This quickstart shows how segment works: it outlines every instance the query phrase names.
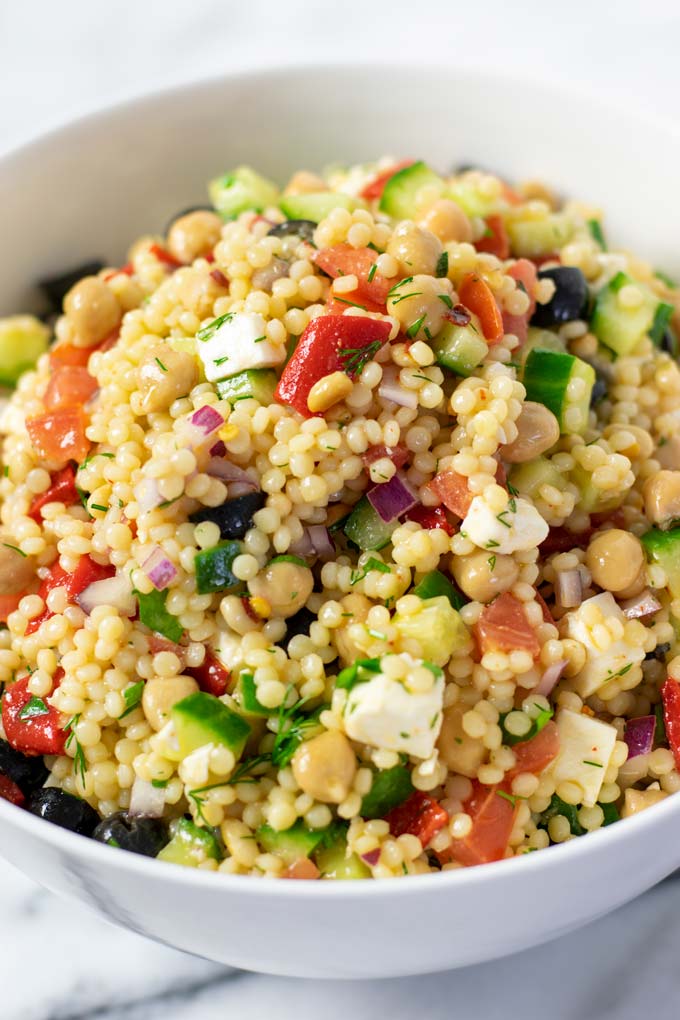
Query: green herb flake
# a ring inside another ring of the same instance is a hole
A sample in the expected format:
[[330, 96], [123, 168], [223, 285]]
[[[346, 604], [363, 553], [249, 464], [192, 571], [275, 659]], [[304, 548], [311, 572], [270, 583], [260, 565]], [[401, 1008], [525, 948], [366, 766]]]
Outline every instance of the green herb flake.
[[501, 790], [497, 790], [496, 792], [498, 796], [506, 800], [514, 807], [516, 804], [517, 797], [516, 797], [506, 792]]
[[108, 509], [109, 508], [105, 506], [100, 504], [90, 504], [91, 509], [106, 513]]
[[365, 578], [370, 571], [377, 571], [381, 573], [391, 573], [391, 568], [386, 564], [374, 557], [369, 557], [361, 570], [353, 571], [350, 577], [350, 584], [352, 586]]
[[401, 287], [412, 282], [413, 280], [413, 276], [410, 276], [403, 279], [391, 287], [388, 292], [388, 296], [394, 293]]
[[234, 313], [226, 313], [199, 330], [196, 335], [196, 339], [202, 342], [209, 341], [223, 324], [232, 320]]
[[497, 548], [501, 545], [498, 541], [492, 539], [487, 542], [485, 547], [488, 549]]
[[590, 760], [583, 760], [582, 764], [599, 768], [603, 768], [604, 767], [602, 763], [600, 763]]
[[[297, 749], [304, 740], [309, 731], [319, 726], [319, 716], [326, 706], [321, 706], [311, 713], [307, 714], [300, 712], [301, 708], [308, 702], [309, 698], [302, 698], [289, 708], [281, 706], [278, 713], [276, 738], [271, 753], [272, 764], [279, 769], [286, 767], [290, 762]], [[293, 689], [290, 684], [288, 690]]]
[[29, 719], [49, 714], [50, 709], [42, 699], [33, 695], [27, 703], [23, 706], [19, 713], [19, 719]]
[[505, 520], [505, 516], [511, 511], [508, 509], [496, 515], [496, 518], [501, 524], [509, 529], [513, 526], [511, 523]]
[[140, 703], [144, 692], [145, 682], [141, 680], [128, 687], [123, 693], [126, 709], [118, 719], [121, 720], [131, 713]]
[[27, 554], [18, 547], [14, 545], [4, 542], [1, 544], [5, 547], [14, 551], [24, 558], [27, 558]]
[[377, 270], [377, 263], [373, 263], [367, 275], [367, 279], [369, 283], [373, 281], [375, 275]]
[[588, 228], [592, 237], [596, 242], [602, 251], [607, 251], [607, 246], [600, 222], [597, 219], [593, 218], [587, 221]]
[[656, 270], [654, 275], [670, 289], [677, 289], [678, 285], [675, 281], [664, 272], [660, 270]]
[[363, 311], [367, 311], [366, 306], [361, 304], [342, 297], [338, 295], [334, 294], [333, 296], [335, 300], [351, 307], [357, 308]]
[[77, 713], [71, 717], [64, 729], [69, 735], [65, 743], [65, 750], [75, 741], [74, 768], [75, 773], [80, 775], [81, 781], [84, 785], [85, 780], [85, 776], [88, 767], [86, 757], [83, 748], [75, 734], [75, 728], [80, 720], [81, 714]]
[[159, 789], [163, 789], [167, 787], [169, 780], [164, 780], [152, 779], [151, 782], [152, 787]]
[[496, 564], [496, 557], [497, 556], [493, 555], [488, 558], [487, 562], [489, 567], [490, 572], [493, 572], [495, 568]]
[[159, 357], [155, 357], [154, 359], [155, 361], [163, 372], [167, 372], [167, 368], [160, 359]]
[[267, 336], [263, 335], [258, 337], [253, 340], [253, 343], [260, 343], [265, 341]]
[[4, 477], [9, 477], [9, 465], [6, 465], [5, 464], [3, 474], [4, 472]]
[[435, 277], [440, 278], [446, 277], [448, 275], [449, 265], [449, 258], [448, 251], [444, 250], [437, 259], [435, 270]]
[[448, 294], [438, 294], [438, 299], [449, 309], [453, 309], [453, 302], [451, 298]]
[[222, 356], [222, 357], [215, 359], [213, 359], [213, 363], [218, 367], [223, 364], [227, 362], [230, 358], [227, 356]]
[[379, 341], [373, 341], [365, 347], [355, 348], [344, 348], [339, 351], [339, 357], [342, 363], [343, 370], [350, 376], [356, 376], [360, 374], [364, 367], [380, 349], [383, 344]]
[[406, 330], [406, 334], [410, 339], [414, 339], [425, 321], [426, 316], [427, 315], [423, 314], [409, 326]]

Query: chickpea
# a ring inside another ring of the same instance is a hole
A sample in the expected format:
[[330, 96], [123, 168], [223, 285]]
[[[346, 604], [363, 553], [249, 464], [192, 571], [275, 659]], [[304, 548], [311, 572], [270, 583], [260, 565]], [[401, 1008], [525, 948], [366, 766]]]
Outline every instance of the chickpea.
[[291, 762], [293, 774], [302, 791], [320, 802], [338, 804], [346, 799], [351, 789], [357, 767], [356, 756], [346, 736], [338, 731], [327, 731], [300, 745]]
[[36, 566], [33, 557], [26, 556], [15, 549], [13, 539], [5, 535], [0, 535], [0, 594], [4, 595], [17, 594], [26, 590], [30, 583], [36, 576]]
[[98, 277], [91, 276], [82, 278], [64, 297], [64, 311], [73, 329], [73, 345], [81, 347], [89, 347], [97, 344], [119, 326], [122, 316], [122, 310], [112, 290]]
[[429, 230], [424, 229], [410, 221], [404, 221], [397, 226], [387, 246], [387, 252], [401, 263], [405, 270], [406, 274], [411, 273], [434, 275], [437, 263], [442, 251], [442, 245], [436, 236]]
[[285, 560], [272, 563], [261, 573], [247, 583], [251, 596], [262, 598], [271, 606], [271, 616], [288, 618], [303, 608], [313, 590], [313, 574], [307, 566]]
[[167, 246], [171, 254], [180, 261], [189, 264], [200, 256], [208, 255], [221, 238], [222, 220], [216, 213], [208, 210], [196, 210], [180, 217], [174, 221], [168, 233]]
[[201, 319], [212, 315], [215, 300], [226, 293], [225, 286], [217, 282], [210, 274], [202, 270], [188, 267], [177, 271], [175, 278], [179, 300], [186, 309], [193, 312]]
[[141, 397], [142, 413], [147, 414], [166, 410], [174, 400], [188, 394], [198, 381], [198, 370], [196, 360], [190, 353], [174, 351], [169, 345], [164, 347], [155, 347], [146, 355], [137, 368], [137, 384]]
[[404, 332], [408, 332], [411, 339], [432, 337], [441, 330], [451, 299], [452, 285], [448, 279], [437, 279], [431, 275], [415, 275], [407, 282], [403, 282], [397, 287], [393, 287], [387, 302], [387, 312], [398, 319]]
[[636, 536], [620, 529], [611, 529], [596, 534], [591, 540], [586, 553], [586, 563], [594, 581], [598, 586], [623, 598], [631, 597], [640, 593], [645, 586], [645, 573], [646, 559], [642, 545]]
[[471, 599], [484, 603], [490, 602], [496, 595], [510, 588], [516, 582], [519, 575], [519, 567], [511, 556], [494, 554], [490, 551], [480, 550], [467, 555], [452, 558], [452, 569], [456, 582], [464, 593]]
[[340, 658], [343, 664], [348, 665], [354, 663], [357, 658], [362, 658], [364, 654], [362, 649], [350, 638], [347, 632], [349, 627], [356, 623], [364, 623], [372, 604], [363, 594], [353, 593], [344, 597], [341, 601], [345, 620], [345, 624], [332, 631], [335, 644]]
[[646, 515], [652, 523], [663, 524], [676, 518], [680, 517], [680, 470], [661, 470], [647, 479], [643, 486], [643, 495]]
[[511, 463], [520, 463], [532, 460], [548, 450], [559, 440], [560, 430], [558, 422], [554, 414], [542, 404], [531, 401], [525, 401], [516, 423], [518, 434], [515, 440], [502, 448], [502, 458]]
[[419, 219], [420, 225], [433, 233], [443, 244], [450, 241], [457, 242], [471, 242], [473, 235], [472, 228], [469, 218], [457, 203], [449, 199], [442, 198], [437, 200]]
[[156, 732], [164, 727], [169, 720], [172, 707], [179, 701], [198, 691], [198, 684], [193, 678], [184, 675], [169, 677], [153, 677], [146, 682], [142, 698], [142, 706], [146, 719]]
[[456, 704], [444, 709], [442, 727], [437, 742], [437, 746], [442, 761], [452, 771], [469, 778], [475, 778], [479, 767], [485, 760], [488, 752], [480, 740], [469, 737], [463, 729], [462, 719], [467, 707]]
[[644, 790], [626, 789], [624, 797], [624, 806], [621, 813], [621, 818], [627, 818], [660, 802], [668, 797], [668, 793], [661, 790]]

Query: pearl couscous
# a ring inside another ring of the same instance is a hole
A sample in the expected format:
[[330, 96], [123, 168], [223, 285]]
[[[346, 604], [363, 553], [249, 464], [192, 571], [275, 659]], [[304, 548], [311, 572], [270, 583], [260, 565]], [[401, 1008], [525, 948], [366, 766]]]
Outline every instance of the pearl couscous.
[[211, 205], [178, 214], [164, 235], [138, 239], [123, 267], [93, 265], [43, 285], [59, 308], [48, 324], [27, 314], [0, 321], [0, 377], [13, 390], [2, 411], [0, 562], [0, 796], [43, 817], [118, 848], [222, 873], [297, 878], [382, 878], [446, 870], [517, 856], [577, 837], [645, 809], [680, 789], [680, 419], [680, 290], [631, 253], [607, 250], [599, 211], [528, 184], [515, 186], [476, 170], [441, 176], [424, 163], [377, 163], [294, 176], [283, 190], [245, 166], [210, 183]]

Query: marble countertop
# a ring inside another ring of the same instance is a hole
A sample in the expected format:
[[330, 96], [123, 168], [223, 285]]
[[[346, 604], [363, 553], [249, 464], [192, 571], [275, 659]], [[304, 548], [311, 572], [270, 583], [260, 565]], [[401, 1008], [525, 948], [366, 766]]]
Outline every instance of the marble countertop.
[[[244, 5], [228, 0], [120, 0], [113, 6], [70, 0], [65, 4], [0, 4], [0, 152], [68, 119], [143, 91], [246, 67], [345, 60], [450, 60], [452, 53], [459, 64], [489, 66], [585, 87], [678, 117], [680, 16], [677, 0], [618, 1], [614, 18], [609, 5], [573, 0], [566, 10], [539, 0], [490, 0], [465, 12], [446, 0], [431, 0], [414, 20], [413, 5], [402, 0], [347, 0], [331, 9], [311, 0], [287, 0], [285, 6], [254, 0]], [[635, 1020], [649, 1012], [658, 1020], [675, 1020], [680, 1014], [680, 879], [672, 878], [615, 914], [556, 942], [501, 961], [435, 976], [359, 983], [317, 982], [275, 978], [234, 971], [173, 951], [108, 925], [75, 903], [59, 900], [0, 861], [0, 973], [3, 977], [0, 1020], [214, 1020], [275, 1018], [279, 1020], [414, 1019], [504, 1020], [509, 1016], [532, 1020]]]

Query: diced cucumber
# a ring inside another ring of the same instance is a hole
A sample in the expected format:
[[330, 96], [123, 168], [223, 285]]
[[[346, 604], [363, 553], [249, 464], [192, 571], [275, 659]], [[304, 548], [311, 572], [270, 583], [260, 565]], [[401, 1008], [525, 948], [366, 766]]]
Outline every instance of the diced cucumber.
[[208, 859], [221, 860], [222, 854], [216, 836], [210, 830], [198, 826], [192, 821], [186, 818], [180, 818], [171, 825], [171, 839], [157, 855], [157, 859], [189, 867], [198, 867]]
[[458, 325], [447, 320], [431, 344], [438, 363], [459, 375], [466, 377], [472, 375], [474, 371], [481, 363], [487, 355], [489, 349], [476, 316], [473, 316], [469, 324], [465, 325]]
[[588, 513], [600, 513], [617, 508], [623, 500], [622, 494], [609, 495], [593, 483], [592, 476], [593, 472], [587, 470], [577, 463], [569, 472], [569, 480], [579, 488], [578, 509]]
[[436, 189], [441, 195], [445, 189], [445, 181], [423, 162], [419, 161], [397, 171], [387, 182], [379, 203], [379, 210], [396, 219], [411, 219], [417, 214], [419, 203], [419, 193], [423, 188]]
[[680, 598], [680, 526], [666, 531], [654, 527], [640, 538], [649, 560], [660, 565], [665, 572], [669, 591], [674, 599]]
[[[600, 342], [619, 355], [624, 356], [630, 353], [652, 329], [659, 300], [652, 292], [623, 272], [619, 272], [613, 278], [597, 295], [590, 326]], [[631, 308], [622, 306], [617, 296], [624, 286], [635, 286], [643, 296], [641, 304]]]
[[224, 591], [236, 587], [242, 583], [232, 572], [232, 565], [235, 559], [242, 551], [242, 546], [240, 542], [231, 540], [225, 540], [213, 547], [202, 551], [196, 554], [195, 561], [196, 590], [200, 595], [218, 591]]
[[315, 862], [321, 873], [321, 878], [339, 880], [364, 879], [370, 877], [370, 870], [356, 854], [349, 854], [343, 828], [342, 834], [331, 845], [319, 847], [315, 855]]
[[513, 488], [523, 496], [527, 496], [533, 500], [540, 498], [540, 489], [545, 485], [549, 485], [561, 491], [565, 490], [567, 483], [565, 476], [546, 458], [539, 456], [533, 460], [522, 463], [513, 467], [508, 479]]
[[572, 221], [564, 213], [550, 213], [543, 217], [530, 219], [508, 218], [506, 225], [510, 240], [512, 253], [517, 256], [522, 256], [530, 258], [550, 254], [556, 252], [564, 246], [571, 238], [574, 228]]
[[[499, 201], [502, 196], [501, 192], [502, 188], [501, 183], [498, 179], [474, 172], [465, 174], [447, 183], [446, 196], [456, 202], [468, 216], [485, 218], [497, 209]], [[492, 181], [495, 187], [489, 186]], [[480, 187], [483, 181], [484, 187]]]
[[402, 615], [398, 612], [393, 616], [391, 622], [398, 632], [397, 644], [401, 649], [442, 667], [454, 652], [467, 646], [469, 641], [469, 633], [459, 614], [452, 606], [447, 594], [423, 600], [420, 608], [410, 615]]
[[533, 348], [526, 361], [522, 380], [526, 390], [527, 399], [543, 404], [556, 415], [562, 434], [573, 434], [582, 432], [587, 425], [592, 391], [596, 376], [593, 367], [574, 355], [540, 348]]
[[236, 759], [240, 757], [251, 730], [248, 722], [213, 695], [198, 691], [179, 701], [172, 707], [171, 712], [180, 751], [183, 758], [199, 748], [211, 743], [226, 747], [233, 753]]
[[328, 829], [311, 830], [306, 827], [300, 819], [294, 825], [286, 830], [278, 831], [267, 825], [260, 826], [256, 832], [257, 839], [265, 851], [280, 857], [289, 865], [302, 858], [309, 857], [318, 846], [323, 842]]
[[414, 790], [409, 769], [402, 765], [398, 765], [383, 771], [378, 771], [374, 774], [371, 787], [368, 793], [363, 797], [359, 814], [366, 819], [384, 818], [387, 813], [407, 799]]
[[260, 703], [257, 697], [255, 681], [251, 673], [242, 672], [239, 678], [235, 695], [236, 699], [239, 703], [244, 714], [268, 717], [276, 713], [279, 709], [270, 709]]
[[230, 377], [217, 381], [215, 385], [219, 398], [228, 400], [233, 406], [239, 400], [250, 398], [256, 399], [262, 406], [269, 406], [274, 400], [274, 395], [277, 383], [277, 376], [275, 371], [271, 369], [248, 369]]
[[366, 496], [363, 496], [356, 505], [347, 518], [343, 527], [344, 535], [363, 551], [381, 549], [389, 545], [392, 533], [399, 522], [384, 522], [373, 508]]
[[518, 356], [523, 366], [529, 354], [534, 348], [538, 348], [560, 352], [566, 352], [566, 345], [559, 335], [551, 330], [547, 329], [529, 326], [527, 338], [518, 351], [513, 352], [513, 357]]
[[0, 386], [13, 387], [23, 372], [33, 368], [39, 357], [47, 350], [50, 331], [47, 326], [32, 315], [17, 315], [0, 319]]
[[426, 574], [414, 588], [412, 593], [423, 599], [429, 599], [444, 595], [455, 610], [459, 610], [466, 604], [467, 600], [452, 582], [441, 572], [436, 569]]
[[234, 218], [244, 211], [249, 210], [261, 212], [268, 206], [277, 205], [279, 198], [278, 188], [270, 181], [263, 177], [247, 166], [240, 166], [233, 171], [212, 180], [209, 185], [209, 192], [212, 203], [219, 214], [226, 219]]
[[351, 211], [359, 207], [359, 202], [351, 196], [340, 192], [327, 191], [323, 192], [284, 196], [280, 200], [279, 206], [286, 217], [290, 220], [308, 220], [318, 223], [326, 217], [334, 208], [343, 208]]

